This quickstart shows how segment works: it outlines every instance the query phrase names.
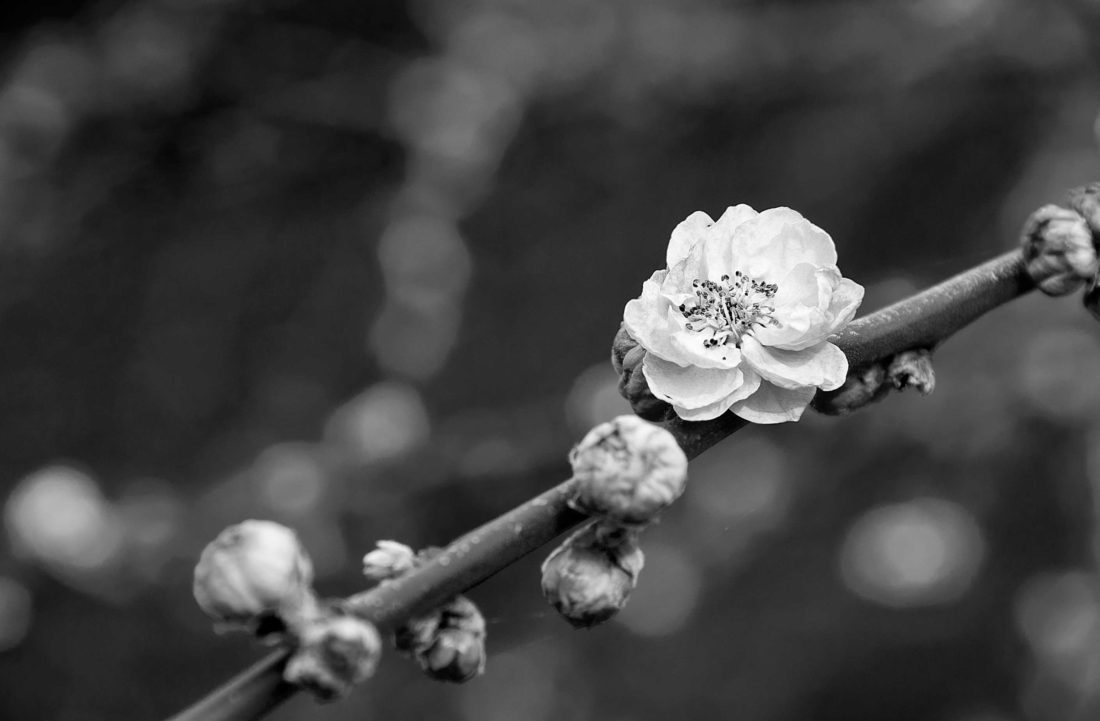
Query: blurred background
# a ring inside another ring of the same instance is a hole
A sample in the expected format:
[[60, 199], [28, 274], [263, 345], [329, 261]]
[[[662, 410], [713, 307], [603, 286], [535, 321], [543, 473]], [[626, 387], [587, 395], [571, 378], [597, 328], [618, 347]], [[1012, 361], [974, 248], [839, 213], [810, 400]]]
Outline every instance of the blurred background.
[[[215, 635], [190, 596], [191, 568], [200, 550], [225, 524], [270, 517], [299, 529], [315, 560], [323, 593], [360, 590], [359, 559], [379, 538], [438, 545], [567, 477], [566, 450], [592, 425], [624, 411], [607, 356], [623, 307], [662, 260], [669, 231], [693, 210], [792, 205], [835, 236], [845, 274], [866, 285], [868, 311], [1007, 249], [1029, 211], [1096, 175], [1100, 4], [981, 0], [722, 2], [711, 0], [11, 0], [0, 5], [0, 490], [6, 543], [0, 553], [0, 718], [58, 721], [167, 717], [263, 653], [243, 637]], [[728, 718], [744, 721], [1067, 721], [1100, 715], [1100, 329], [1074, 300], [1027, 297], [969, 327], [937, 354], [938, 390], [928, 399], [904, 394], [842, 421], [810, 415], [799, 425], [748, 429], [693, 462], [690, 491], [643, 540], [648, 563], [628, 610], [602, 629], [577, 633], [546, 608], [538, 589], [538, 556], [509, 569], [471, 593], [490, 621], [488, 674], [461, 688], [433, 683], [392, 653], [375, 679], [343, 703], [322, 707], [297, 697], [273, 719], [601, 720]]]

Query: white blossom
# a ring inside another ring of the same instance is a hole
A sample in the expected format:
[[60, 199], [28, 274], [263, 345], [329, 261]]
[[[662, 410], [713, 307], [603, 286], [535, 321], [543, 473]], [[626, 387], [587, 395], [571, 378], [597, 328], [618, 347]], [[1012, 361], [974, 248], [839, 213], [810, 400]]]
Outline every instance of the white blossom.
[[714, 418], [728, 411], [757, 424], [798, 420], [818, 389], [837, 389], [844, 381], [849, 365], [842, 351], [827, 339], [852, 320], [863, 298], [863, 287], [840, 275], [834, 243], [828, 234], [788, 207], [757, 212], [745, 204], [730, 208], [715, 222], [704, 212], [695, 212], [673, 230], [666, 256], [667, 266], [644, 283], [641, 296], [625, 305], [624, 327], [648, 353], [641, 367], [653, 395], [670, 403], [681, 418], [695, 422]]

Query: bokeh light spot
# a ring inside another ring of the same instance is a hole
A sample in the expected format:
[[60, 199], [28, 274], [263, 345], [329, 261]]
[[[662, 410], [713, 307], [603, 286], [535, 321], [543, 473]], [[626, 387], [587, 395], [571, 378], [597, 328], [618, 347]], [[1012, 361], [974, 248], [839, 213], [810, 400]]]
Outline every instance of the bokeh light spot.
[[8, 577], [0, 576], [0, 652], [14, 648], [25, 638], [30, 629], [33, 615], [33, 606], [32, 597], [28, 589], [20, 582]]
[[384, 231], [379, 242], [378, 255], [385, 278], [388, 293], [408, 306], [429, 312], [454, 302], [465, 291], [472, 269], [472, 261], [466, 245], [453, 222], [429, 215], [416, 215], [397, 218]]
[[694, 512], [712, 517], [719, 522], [727, 523], [749, 519], [770, 523], [782, 517], [788, 505], [790, 493], [785, 462], [780, 448], [773, 442], [764, 438], [755, 437], [741, 440], [727, 451], [723, 449], [693, 461], [689, 469], [689, 475], [693, 482], [689, 493], [686, 497]]
[[1097, 578], [1084, 572], [1070, 572], [1057, 575], [1044, 575], [1031, 580], [1019, 594], [1016, 606], [1016, 622], [1022, 634], [1037, 653], [1049, 657], [1064, 657], [1077, 655], [1087, 648], [1094, 645], [1100, 632], [1100, 599]]
[[399, 377], [422, 381], [432, 378], [444, 367], [457, 338], [461, 314], [457, 303], [430, 313], [392, 300], [387, 302], [372, 326], [369, 336], [369, 347], [381, 366], [390, 373]]
[[509, 84], [492, 75], [473, 72], [456, 62], [438, 59], [413, 62], [398, 75], [393, 84], [389, 108], [393, 125], [399, 134], [412, 146], [435, 157], [466, 163], [493, 162], [513, 132], [519, 117], [519, 97]]
[[1029, 335], [1018, 369], [1020, 392], [1035, 409], [1052, 418], [1068, 420], [1095, 420], [1100, 404], [1100, 375], [1095, 370], [1100, 367], [1100, 339], [1092, 332], [1067, 328], [1057, 328]]
[[907, 502], [881, 506], [868, 511], [853, 524], [840, 549], [840, 569], [846, 585], [859, 596], [884, 605], [899, 607], [930, 605], [958, 600], [969, 589], [981, 565], [985, 551], [985, 544], [976, 521], [966, 509], [956, 503], [936, 498], [922, 498]]
[[461, 302], [472, 271], [472, 258], [453, 221], [424, 214], [398, 217], [384, 230], [379, 242], [378, 253], [388, 296], [386, 303], [372, 326], [369, 338], [370, 349], [383, 367], [395, 375], [421, 380], [434, 376], [444, 365], [456, 338], [461, 317]]
[[1017, 627], [1032, 649], [1041, 670], [1080, 693], [1094, 694], [1100, 680], [1100, 581], [1094, 574], [1083, 571], [1072, 571], [1064, 573], [1039, 575], [1027, 583], [1017, 596], [1015, 611]]
[[307, 513], [314, 509], [322, 499], [329, 482], [329, 476], [323, 464], [309, 445], [298, 443], [284, 443], [270, 446], [258, 455], [251, 471], [260, 497], [266, 505], [275, 511], [291, 515], [299, 515]]
[[566, 398], [565, 405], [567, 418], [572, 428], [579, 433], [584, 433], [596, 425], [611, 420], [619, 415], [632, 413], [630, 405], [618, 392], [618, 379], [611, 365], [606, 360], [589, 367], [578, 375]]
[[82, 471], [63, 465], [53, 465], [32, 473], [20, 482], [9, 498], [5, 508], [5, 524], [17, 552], [47, 567], [61, 571], [92, 571], [109, 563], [122, 547], [122, 532], [112, 507], [103, 497], [96, 482]]
[[430, 430], [429, 417], [420, 395], [414, 387], [397, 382], [386, 381], [372, 386], [334, 411], [325, 427], [325, 439], [336, 447], [361, 462], [375, 462], [393, 459], [410, 451], [427, 440]]
[[635, 634], [651, 637], [669, 635], [677, 632], [688, 622], [697, 607], [703, 586], [703, 573], [699, 562], [678, 547], [659, 543], [647, 543], [645, 547], [645, 568], [643, 572], [642, 581], [634, 591], [627, 605], [615, 619]]

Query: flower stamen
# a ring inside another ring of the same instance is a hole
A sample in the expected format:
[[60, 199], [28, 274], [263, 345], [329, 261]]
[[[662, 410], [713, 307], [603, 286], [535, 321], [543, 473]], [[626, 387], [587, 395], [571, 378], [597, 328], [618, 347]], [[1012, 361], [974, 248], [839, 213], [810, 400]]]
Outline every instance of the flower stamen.
[[679, 305], [679, 311], [689, 321], [685, 325], [686, 329], [697, 332], [710, 332], [710, 338], [703, 341], [704, 348], [710, 348], [730, 344], [739, 348], [744, 336], [750, 335], [756, 327], [763, 327], [775, 323], [773, 298], [778, 290], [777, 284], [769, 284], [751, 277], [738, 270], [732, 276], [722, 275], [718, 282], [696, 278], [691, 284], [697, 299]]

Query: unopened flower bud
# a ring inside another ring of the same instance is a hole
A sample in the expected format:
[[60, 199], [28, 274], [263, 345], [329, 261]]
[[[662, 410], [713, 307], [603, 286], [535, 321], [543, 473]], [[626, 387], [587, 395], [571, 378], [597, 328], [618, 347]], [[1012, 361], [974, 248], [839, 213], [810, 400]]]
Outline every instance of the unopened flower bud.
[[589, 627], [607, 620], [624, 607], [644, 564], [644, 555], [635, 542], [633, 533], [624, 533], [614, 537], [600, 531], [600, 524], [594, 522], [574, 534], [545, 560], [542, 566], [542, 590], [548, 601], [568, 622], [577, 627]]
[[255, 630], [265, 616], [287, 617], [301, 614], [305, 606], [313, 603], [311, 562], [293, 530], [273, 522], [249, 520], [227, 528], [204, 549], [194, 572], [193, 593], [200, 607], [210, 616], [226, 625]]
[[372, 676], [381, 657], [382, 643], [379, 634], [373, 625], [354, 616], [335, 615], [317, 621], [306, 628], [299, 639], [299, 645], [284, 668], [284, 679], [288, 682], [309, 689], [319, 700], [326, 701], [342, 697], [356, 684]]
[[613, 341], [611, 358], [613, 367], [619, 378], [618, 389], [620, 393], [630, 404], [634, 413], [643, 418], [653, 421], [661, 421], [674, 415], [674, 410], [670, 404], [657, 398], [650, 389], [641, 368], [647, 351], [629, 334], [625, 326], [621, 326]]
[[647, 523], [682, 494], [686, 484], [688, 460], [671, 433], [636, 416], [625, 415], [594, 427], [569, 454], [578, 492], [572, 504], [583, 512], [619, 523], [635, 525]]
[[381, 540], [376, 543], [377, 548], [367, 553], [363, 559], [363, 573], [369, 580], [380, 581], [396, 578], [415, 568], [416, 552], [408, 546], [395, 541], [387, 540]]
[[442, 629], [435, 637], [432, 644], [418, 657], [425, 672], [430, 676], [438, 680], [460, 683], [470, 680], [483, 672], [485, 664], [484, 638], [456, 629]]
[[394, 637], [395, 647], [414, 656], [422, 669], [429, 677], [439, 680], [459, 683], [467, 681], [483, 672], [486, 654], [485, 649], [486, 626], [484, 618], [474, 603], [464, 596], [457, 596], [449, 602], [428, 616], [413, 619], [397, 630]]
[[622, 323], [613, 340], [611, 358], [614, 371], [619, 374], [625, 371], [632, 371], [640, 365], [646, 352], [629, 333]]
[[1040, 291], [1053, 296], [1065, 295], [1079, 288], [1087, 281], [1095, 277], [1100, 270], [1097, 249], [1089, 223], [1078, 212], [1054, 205], [1046, 205], [1033, 213], [1025, 223], [1021, 242], [1028, 273], [1036, 281]]

